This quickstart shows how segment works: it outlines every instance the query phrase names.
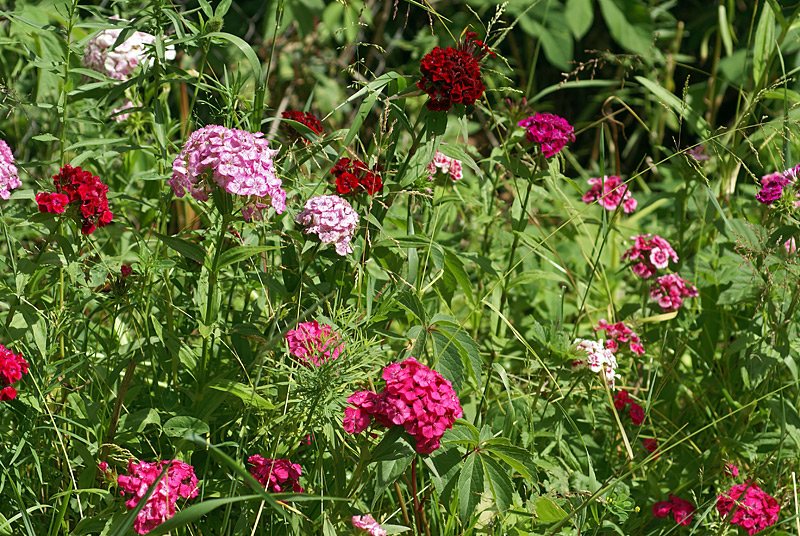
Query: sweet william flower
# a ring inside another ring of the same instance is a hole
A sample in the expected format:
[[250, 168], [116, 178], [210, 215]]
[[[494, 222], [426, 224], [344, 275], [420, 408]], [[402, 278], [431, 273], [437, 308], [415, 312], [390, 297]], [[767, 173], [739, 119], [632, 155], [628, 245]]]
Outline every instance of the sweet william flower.
[[[291, 110], [282, 111], [282, 118], [291, 120], [304, 125], [316, 134], [321, 135], [323, 131], [320, 121], [313, 113]], [[293, 140], [302, 140], [307, 144], [311, 142], [305, 138], [292, 126], [282, 121], [281, 126], [285, 133]]]
[[92, 234], [97, 227], [103, 227], [112, 221], [113, 215], [109, 209], [107, 197], [108, 187], [97, 177], [79, 167], [65, 166], [53, 177], [55, 192], [49, 193], [41, 192], [36, 195], [36, 199], [40, 212], [60, 214], [68, 211], [81, 225], [81, 233], [86, 234]]
[[[790, 189], [796, 184], [798, 175], [800, 172], [800, 165], [799, 165], [781, 172], [774, 172], [761, 177], [761, 181], [762, 189], [756, 194], [756, 199], [761, 203], [767, 205], [771, 205], [781, 198], [785, 189]], [[800, 200], [794, 203], [795, 207], [800, 206]], [[799, 192], [796, 197], [800, 197]]]
[[626, 260], [634, 262], [632, 269], [634, 273], [645, 279], [649, 278], [656, 274], [659, 270], [667, 268], [670, 261], [677, 263], [679, 259], [677, 254], [668, 241], [657, 235], [645, 234], [630, 237], [635, 243], [622, 256], [622, 260]]
[[690, 525], [692, 521], [695, 508], [690, 502], [679, 498], [670, 493], [669, 500], [657, 503], [653, 506], [653, 515], [659, 518], [666, 517], [671, 511], [677, 524], [682, 525]]
[[720, 515], [728, 519], [731, 524], [740, 526], [746, 529], [748, 534], [752, 535], [777, 523], [780, 507], [776, 499], [766, 493], [756, 483], [746, 482], [745, 483], [732, 486], [727, 493], [721, 494], [717, 497], [716, 508]]
[[321, 325], [316, 321], [299, 323], [297, 328], [289, 331], [285, 337], [291, 353], [305, 364], [309, 366], [319, 366], [328, 361], [338, 358], [344, 348], [344, 344], [338, 344], [340, 338], [338, 333], [332, 331], [332, 326], [325, 324]]
[[[131, 77], [138, 65], [150, 62], [149, 47], [154, 46], [155, 36], [142, 32], [136, 31], [129, 35], [125, 41], [116, 47], [113, 47], [123, 30], [117, 29], [108, 29], [100, 32], [87, 43], [83, 63], [87, 68], [103, 73], [113, 79], [124, 80]], [[176, 59], [175, 45], [170, 45], [165, 48], [165, 60], [171, 60]]]
[[251, 456], [248, 460], [252, 466], [250, 471], [253, 477], [267, 490], [276, 493], [287, 492], [290, 485], [293, 492], [300, 493], [304, 491], [298, 481], [302, 473], [301, 465], [292, 463], [286, 459], [266, 459], [257, 454]]
[[383, 171], [379, 165], [374, 166], [370, 169], [367, 165], [356, 159], [342, 158], [331, 168], [331, 173], [335, 178], [335, 182], [336, 190], [339, 195], [349, 195], [363, 193], [370, 195], [374, 195], [382, 190], [383, 186], [383, 182], [379, 172]]
[[22, 185], [18, 175], [18, 170], [16, 166], [12, 151], [5, 141], [0, 140], [0, 198], [5, 199], [9, 199], [10, 195], [10, 191]]
[[601, 330], [606, 332], [606, 348], [616, 354], [620, 347], [620, 343], [624, 344], [628, 342], [630, 351], [638, 355], [643, 355], [645, 351], [640, 338], [633, 330], [622, 322], [611, 324], [606, 319], [599, 319], [598, 325], [595, 329], [596, 332]]
[[316, 234], [323, 243], [334, 244], [337, 253], [342, 256], [352, 253], [353, 249], [350, 243], [352, 239], [359, 221], [358, 215], [347, 201], [339, 196], [331, 195], [315, 196], [307, 200], [303, 210], [296, 216], [296, 222], [306, 227], [304, 234]]
[[354, 527], [361, 530], [358, 532], [362, 532], [371, 536], [387, 536], [387, 531], [369, 514], [364, 515], [358, 515], [352, 516], [351, 521]]
[[449, 175], [450, 179], [455, 182], [463, 178], [463, 171], [461, 161], [448, 157], [439, 151], [437, 151], [432, 162], [428, 166], [427, 171], [429, 175], [429, 181], [434, 181], [438, 173]]
[[536, 114], [520, 121], [517, 125], [526, 129], [526, 139], [530, 142], [535, 143], [540, 145], [542, 154], [547, 158], [552, 157], [563, 149], [567, 143], [575, 141], [574, 128], [563, 118], [554, 114], [544, 113], [536, 113]]
[[574, 343], [578, 352], [584, 352], [587, 354], [585, 358], [574, 360], [572, 364], [573, 371], [588, 368], [593, 372], [602, 374], [609, 387], [613, 389], [615, 385], [615, 380], [620, 376], [615, 372], [618, 365], [615, 357], [612, 351], [605, 347], [602, 340], [598, 341], [594, 341], [586, 339], [576, 339]]
[[656, 279], [651, 288], [650, 295], [652, 300], [656, 300], [665, 312], [673, 311], [679, 309], [683, 304], [683, 298], [688, 297], [695, 297], [699, 296], [697, 288], [690, 284], [685, 280], [676, 274], [667, 274]]
[[616, 210], [621, 203], [626, 214], [630, 214], [634, 212], [638, 204], [635, 198], [632, 197], [630, 191], [627, 186], [621, 178], [617, 176], [607, 176], [603, 178], [591, 178], [587, 181], [591, 188], [582, 196], [582, 201], [588, 204], [596, 201], [607, 210]]

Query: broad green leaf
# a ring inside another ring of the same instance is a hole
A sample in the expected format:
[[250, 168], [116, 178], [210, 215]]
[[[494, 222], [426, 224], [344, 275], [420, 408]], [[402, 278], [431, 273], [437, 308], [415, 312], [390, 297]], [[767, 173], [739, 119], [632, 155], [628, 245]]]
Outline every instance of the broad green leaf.
[[379, 443], [372, 451], [372, 462], [377, 462], [391, 460], [395, 460], [415, 455], [415, 451], [411, 436], [401, 426], [394, 426], [387, 432]]
[[435, 365], [434, 369], [441, 373], [444, 378], [448, 380], [453, 384], [453, 388], [456, 392], [460, 391], [464, 375], [464, 364], [457, 344], [454, 339], [436, 330], [430, 332], [434, 347]]
[[542, 496], [535, 500], [535, 509], [538, 520], [544, 523], [553, 523], [561, 520], [568, 515], [566, 511], [559, 506], [550, 498], [545, 496]]
[[495, 444], [490, 439], [483, 448], [491, 454], [495, 456], [507, 464], [515, 470], [528, 481], [535, 482], [535, 480], [529, 471], [525, 464], [531, 457], [530, 453], [523, 448], [510, 445], [499, 444]]
[[208, 433], [210, 429], [207, 423], [198, 418], [187, 416], [177, 416], [168, 420], [163, 426], [164, 433], [171, 437], [183, 437], [189, 432], [193, 432], [199, 435], [203, 435]]
[[599, 0], [601, 12], [611, 35], [621, 46], [631, 52], [645, 56], [651, 56], [653, 52], [651, 48], [653, 41], [652, 23], [646, 10], [638, 0]]
[[414, 458], [414, 454], [408, 456], [396, 459], [382, 461], [377, 463], [375, 484], [373, 490], [373, 494], [372, 505], [374, 506], [386, 489], [404, 473], [410, 465]]
[[469, 525], [469, 521], [480, 502], [484, 487], [484, 473], [480, 461], [475, 461], [480, 455], [477, 451], [468, 455], [461, 469], [458, 481], [459, 516], [463, 525]]
[[239, 382], [232, 380], [222, 379], [218, 379], [208, 385], [209, 388], [229, 393], [239, 398], [247, 405], [251, 405], [261, 410], [270, 410], [274, 409], [274, 405], [270, 402], [259, 395], [251, 388]]
[[249, 258], [255, 255], [268, 251], [277, 250], [278, 246], [271, 246], [236, 246], [224, 251], [219, 257], [216, 269], [218, 271], [232, 264]]
[[594, 6], [592, 0], [567, 0], [565, 6], [565, 16], [567, 24], [576, 40], [582, 38], [591, 27], [594, 19]]
[[488, 456], [481, 456], [480, 459], [483, 464], [484, 470], [497, 506], [499, 512], [506, 512], [513, 504], [513, 485], [505, 469], [496, 461]]
[[774, 33], [776, 21], [774, 13], [768, 4], [764, 1], [755, 36], [753, 50], [753, 77], [756, 87], [761, 87], [762, 78], [768, 69], [773, 50], [776, 45]]
[[205, 252], [201, 246], [192, 242], [173, 236], [168, 236], [158, 233], [154, 233], [165, 245], [184, 256], [201, 264], [205, 261]]

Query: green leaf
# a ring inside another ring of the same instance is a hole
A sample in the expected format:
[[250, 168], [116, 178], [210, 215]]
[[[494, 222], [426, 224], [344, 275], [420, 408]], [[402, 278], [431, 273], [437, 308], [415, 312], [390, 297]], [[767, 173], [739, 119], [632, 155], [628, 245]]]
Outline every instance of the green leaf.
[[505, 444], [495, 444], [492, 439], [486, 442], [483, 449], [501, 460], [518, 472], [523, 477], [530, 482], [535, 482], [535, 480], [529, 471], [525, 464], [529, 460], [531, 456], [529, 452], [523, 448]]
[[484, 488], [484, 475], [481, 462], [476, 462], [476, 458], [480, 456], [479, 452], [474, 452], [468, 455], [461, 470], [458, 481], [459, 516], [463, 525], [468, 526], [470, 518], [476, 509], [480, 501]]
[[260, 83], [262, 76], [262, 70], [261, 63], [252, 47], [245, 41], [239, 37], [225, 32], [215, 32], [207, 34], [206, 38], [219, 38], [229, 42], [239, 48], [245, 56], [250, 64], [256, 83]]
[[443, 143], [439, 147], [439, 151], [446, 156], [460, 161], [464, 165], [465, 165], [471, 169], [480, 177], [483, 175], [482, 171], [472, 157], [458, 145], [454, 145]]
[[490, 457], [481, 455], [480, 460], [482, 461], [485, 473], [499, 512], [505, 512], [513, 505], [513, 485], [505, 469], [496, 461]]
[[762, 77], [764, 76], [769, 66], [773, 50], [776, 44], [774, 33], [776, 21], [774, 13], [767, 3], [764, 1], [755, 36], [753, 51], [753, 78], [757, 87], [761, 86]]
[[183, 256], [202, 264], [205, 259], [205, 252], [201, 246], [192, 242], [173, 236], [168, 236], [158, 233], [153, 233], [166, 245]]
[[146, 534], [154, 536], [162, 535], [174, 530], [179, 527], [189, 525], [208, 513], [219, 507], [238, 502], [255, 501], [259, 501], [263, 499], [260, 495], [246, 495], [240, 496], [205, 500], [199, 504], [195, 504], [179, 512], [174, 516], [159, 525], [154, 529]]
[[467, 296], [470, 303], [474, 303], [474, 300], [471, 283], [470, 279], [464, 268], [464, 264], [456, 254], [448, 250], [445, 250], [445, 269], [453, 275]]
[[704, 119], [686, 103], [662, 87], [651, 81], [641, 76], [635, 76], [636, 80], [656, 97], [661, 103], [665, 104], [675, 112], [680, 117], [686, 120], [695, 133], [701, 136], [707, 136], [709, 129], [708, 125]]
[[383, 93], [383, 85], [372, 92], [367, 96], [359, 107], [358, 111], [351, 121], [351, 125], [343, 142], [343, 147], [347, 147], [354, 139], [367, 116], [375, 104], [379, 96]]
[[193, 432], [199, 435], [207, 434], [210, 429], [207, 423], [197, 418], [188, 416], [177, 416], [170, 419], [163, 425], [163, 427], [165, 434], [171, 437], [183, 437], [189, 432]]
[[567, 24], [576, 40], [582, 38], [591, 27], [594, 19], [594, 8], [592, 0], [567, 0], [565, 6], [565, 16]]
[[208, 385], [209, 388], [226, 392], [239, 398], [246, 404], [261, 410], [270, 410], [274, 409], [274, 405], [270, 402], [259, 395], [251, 388], [243, 384], [233, 380], [223, 379], [218, 379]]
[[638, 0], [599, 0], [601, 11], [610, 33], [614, 40], [624, 48], [633, 53], [648, 56], [652, 55], [651, 46], [653, 41], [652, 28], [652, 23], [646, 9]]
[[551, 499], [545, 496], [540, 496], [535, 502], [535, 510], [539, 521], [545, 523], [551, 523], [560, 521], [566, 517], [567, 513]]
[[31, 139], [38, 141], [46, 142], [59, 141], [59, 138], [51, 134], [47, 133], [43, 134], [42, 134], [35, 136], [34, 135]]
[[434, 344], [435, 365], [434, 369], [441, 373], [444, 378], [448, 380], [453, 384], [453, 388], [456, 392], [460, 391], [464, 373], [464, 366], [458, 346], [454, 339], [436, 330], [430, 332]]
[[376, 470], [376, 480], [373, 493], [372, 506], [374, 506], [385, 490], [403, 474], [410, 465], [414, 458], [414, 455], [411, 455], [397, 459], [378, 462]]
[[218, 271], [234, 263], [244, 260], [261, 253], [278, 249], [278, 246], [235, 246], [223, 252], [219, 257], [215, 271]]
[[401, 426], [394, 426], [386, 433], [378, 445], [372, 450], [372, 462], [376, 462], [383, 461], [400, 459], [406, 457], [415, 455], [415, 451], [414, 446], [410, 440], [411, 436]]

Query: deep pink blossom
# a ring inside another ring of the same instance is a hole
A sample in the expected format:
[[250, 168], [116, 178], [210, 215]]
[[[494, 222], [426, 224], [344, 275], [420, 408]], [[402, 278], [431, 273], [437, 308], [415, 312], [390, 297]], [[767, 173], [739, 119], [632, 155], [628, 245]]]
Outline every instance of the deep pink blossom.
[[298, 481], [302, 473], [301, 465], [292, 463], [286, 459], [266, 459], [257, 454], [251, 456], [248, 460], [252, 466], [250, 471], [253, 477], [267, 490], [275, 493], [286, 492], [290, 485], [293, 492], [300, 493], [304, 491]]
[[600, 319], [595, 331], [606, 331], [606, 348], [615, 353], [619, 350], [620, 343], [628, 343], [631, 351], [638, 355], [643, 355], [645, 351], [640, 338], [634, 331], [622, 322], [611, 324], [604, 319]]
[[629, 414], [634, 425], [639, 426], [644, 422], [645, 418], [643, 409], [640, 405], [635, 402], [631, 402], [631, 408]]
[[740, 526], [746, 529], [748, 534], [752, 535], [777, 523], [780, 507], [776, 499], [766, 493], [756, 484], [749, 482], [744, 483], [732, 486], [728, 492], [718, 496], [716, 506], [721, 516], [728, 518], [731, 524]]
[[4, 140], [0, 140], [0, 198], [5, 199], [9, 199], [11, 190], [12, 190], [22, 185], [18, 175], [18, 170], [11, 150]]
[[28, 363], [21, 354], [16, 354], [0, 343], [0, 389], [0, 401], [8, 401], [16, 398], [18, 391], [11, 385], [21, 380], [22, 376], [28, 373], [29, 367]]
[[676, 523], [680, 525], [689, 525], [692, 521], [695, 508], [690, 502], [679, 498], [670, 493], [669, 500], [657, 503], [653, 506], [653, 516], [660, 518], [665, 517], [672, 511]]
[[635, 198], [633, 198], [627, 185], [617, 176], [607, 176], [603, 178], [591, 178], [587, 180], [591, 188], [582, 196], [582, 201], [586, 203], [592, 203], [596, 201], [607, 210], [616, 210], [619, 205], [622, 204], [624, 213], [629, 214], [634, 212], [638, 204]]
[[359, 515], [352, 516], [351, 521], [354, 527], [362, 530], [363, 532], [372, 536], [387, 536], [387, 531], [369, 514], [359, 516]]
[[[646, 450], [651, 453], [655, 453], [654, 460], [659, 458], [658, 443], [657, 439], [653, 438], [648, 438], [643, 441], [643, 445]], [[656, 516], [659, 517], [664, 517], [662, 516]]]
[[536, 113], [536, 114], [520, 121], [517, 125], [526, 129], [526, 139], [531, 142], [539, 144], [543, 155], [548, 159], [563, 149], [567, 143], [575, 141], [574, 128], [568, 123], [566, 119], [556, 115], [547, 113]]
[[655, 274], [658, 270], [667, 268], [670, 259], [674, 264], [678, 262], [679, 258], [676, 252], [672, 247], [669, 242], [657, 235], [646, 234], [631, 237], [635, 244], [622, 255], [622, 260], [626, 260], [634, 262], [632, 269], [636, 274], [645, 279], [649, 278]]
[[299, 323], [297, 328], [289, 331], [285, 337], [291, 353], [305, 364], [309, 366], [320, 366], [327, 361], [336, 359], [344, 348], [344, 344], [338, 344], [340, 338], [338, 333], [332, 331], [332, 326], [325, 324], [321, 325], [316, 321]]
[[[762, 189], [756, 194], [756, 199], [763, 204], [770, 205], [782, 197], [784, 189], [792, 186], [797, 180], [798, 174], [800, 174], [800, 165], [782, 172], [776, 172], [765, 175], [761, 179]], [[800, 207], [800, 201], [796, 201], [795, 205]]]
[[737, 477], [739, 474], [739, 468], [735, 465], [731, 463], [726, 463], [725, 466], [725, 473], [730, 476], [733, 477]]
[[665, 312], [673, 311], [679, 309], [683, 304], [683, 298], [688, 297], [697, 297], [699, 294], [697, 288], [690, 284], [685, 280], [676, 274], [668, 274], [657, 278], [651, 287], [650, 295], [652, 300], [656, 300]]
[[631, 401], [627, 391], [620, 390], [614, 395], [613, 402], [614, 400], [614, 405], [617, 410], [623, 410]]

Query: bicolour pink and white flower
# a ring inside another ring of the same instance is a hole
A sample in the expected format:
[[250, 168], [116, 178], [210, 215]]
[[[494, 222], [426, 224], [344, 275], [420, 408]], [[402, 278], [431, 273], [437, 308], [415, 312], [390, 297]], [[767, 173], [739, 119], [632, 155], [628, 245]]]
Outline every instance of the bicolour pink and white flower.
[[657, 235], [647, 234], [630, 237], [635, 244], [622, 255], [622, 259], [635, 262], [632, 266], [633, 272], [645, 279], [650, 278], [659, 270], [667, 268], [670, 260], [674, 263], [678, 263], [679, 257], [668, 241]]
[[364, 515], [358, 515], [352, 516], [351, 521], [354, 527], [361, 530], [358, 532], [362, 532], [371, 536], [387, 536], [387, 531], [369, 514]]
[[463, 178], [463, 171], [461, 161], [447, 156], [439, 151], [437, 151], [432, 162], [428, 166], [427, 171], [429, 175], [429, 181], [434, 181], [438, 172], [444, 175], [449, 175], [450, 179], [455, 182]]
[[[124, 80], [131, 77], [138, 65], [150, 63], [152, 55], [151, 51], [156, 39], [153, 35], [142, 32], [136, 31], [129, 35], [126, 40], [115, 47], [113, 47], [123, 30], [117, 29], [107, 29], [98, 33], [87, 44], [82, 64], [88, 68], [107, 75], [111, 78], [119, 80]], [[165, 48], [165, 60], [173, 60], [176, 56], [175, 47], [170, 45]]]
[[643, 355], [645, 351], [640, 338], [634, 331], [622, 322], [618, 322], [613, 324], [604, 319], [600, 319], [594, 331], [606, 331], [606, 336], [605, 347], [615, 353], [620, 349], [620, 343], [629, 343], [629, 349], [634, 353], [638, 355]]
[[614, 388], [616, 379], [620, 377], [616, 372], [618, 365], [613, 352], [604, 345], [603, 340], [576, 339], [574, 343], [578, 351], [586, 353], [586, 357], [572, 361], [572, 366], [573, 370], [578, 370], [588, 368], [593, 372], [602, 374], [610, 388]]
[[730, 490], [726, 493], [718, 495], [716, 507], [721, 516], [728, 518], [730, 523], [745, 528], [748, 534], [752, 535], [777, 523], [780, 506], [775, 498], [766, 493], [756, 484], [749, 482], [744, 483], [732, 486]]
[[299, 484], [299, 479], [302, 474], [302, 469], [299, 464], [293, 463], [286, 459], [265, 459], [260, 455], [256, 454], [249, 457], [248, 461], [252, 466], [250, 471], [252, 476], [267, 490], [275, 493], [286, 492], [290, 486], [293, 492], [300, 493], [304, 491]]
[[656, 300], [665, 312], [669, 312], [679, 309], [683, 304], [683, 299], [687, 297], [697, 297], [699, 294], [697, 288], [676, 274], [669, 274], [658, 277], [652, 285], [650, 292], [651, 299]]
[[637, 200], [633, 198], [628, 187], [620, 177], [616, 176], [606, 176], [603, 178], [591, 178], [587, 181], [591, 188], [582, 196], [582, 201], [586, 203], [592, 203], [596, 201], [607, 210], [616, 210], [621, 203], [626, 214], [633, 213], [638, 205]]
[[316, 321], [299, 323], [297, 328], [289, 331], [285, 337], [291, 353], [305, 364], [309, 366], [320, 366], [327, 361], [337, 359], [344, 348], [344, 343], [340, 344], [340, 335], [333, 331], [331, 326], [326, 324], [321, 325]]
[[10, 195], [10, 191], [22, 185], [18, 175], [18, 170], [16, 166], [12, 151], [5, 141], [0, 140], [0, 198], [5, 199], [9, 199]]
[[353, 237], [359, 221], [359, 216], [346, 200], [336, 195], [324, 195], [311, 198], [305, 202], [304, 210], [296, 217], [296, 222], [305, 226], [304, 234], [316, 234], [323, 243], [334, 244], [337, 253], [342, 256], [352, 253], [353, 249], [350, 243]]

